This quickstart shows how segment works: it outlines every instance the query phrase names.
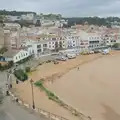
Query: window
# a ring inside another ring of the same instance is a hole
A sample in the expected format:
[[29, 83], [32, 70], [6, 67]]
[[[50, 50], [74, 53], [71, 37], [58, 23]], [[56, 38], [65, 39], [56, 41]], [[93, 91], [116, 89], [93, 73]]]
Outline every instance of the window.
[[41, 51], [41, 49], [40, 49], [36, 52], [40, 53]]
[[43, 47], [47, 47], [47, 44], [43, 44]]
[[37, 45], [37, 48], [41, 48], [41, 45]]
[[75, 44], [73, 44], [73, 47], [75, 47]]

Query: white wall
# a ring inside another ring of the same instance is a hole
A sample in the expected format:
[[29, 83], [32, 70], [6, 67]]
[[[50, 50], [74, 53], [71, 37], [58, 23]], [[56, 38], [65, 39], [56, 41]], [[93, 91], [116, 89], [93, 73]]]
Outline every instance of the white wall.
[[21, 60], [25, 59], [25, 58], [29, 57], [29, 53], [26, 51], [22, 50], [16, 54], [13, 58], [13, 62], [15, 63], [20, 61]]

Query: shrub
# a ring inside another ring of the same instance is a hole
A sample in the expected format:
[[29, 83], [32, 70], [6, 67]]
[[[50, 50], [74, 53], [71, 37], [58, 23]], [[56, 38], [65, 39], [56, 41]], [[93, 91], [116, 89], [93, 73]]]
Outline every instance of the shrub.
[[28, 79], [28, 75], [21, 69], [17, 70], [14, 72], [14, 74], [19, 80], [24, 81]]
[[35, 82], [35, 85], [39, 87], [43, 85], [42, 81], [39, 81]]
[[61, 102], [57, 96], [52, 92], [48, 90], [48, 89], [44, 87], [43, 82], [44, 79], [42, 79], [33, 84], [37, 85], [36, 86], [40, 88], [45, 92], [49, 99], [59, 103]]
[[0, 54], [3, 54], [9, 50], [5, 47], [4, 47], [0, 49]]
[[4, 65], [0, 64], [0, 71], [2, 71], [6, 70], [10, 68], [14, 65], [13, 61], [9, 61], [11, 62], [7, 62], [9, 63]]
[[111, 47], [116, 48], [120, 48], [120, 43], [116, 43]]
[[31, 71], [31, 68], [30, 67], [26, 67], [25, 70], [27, 73]]

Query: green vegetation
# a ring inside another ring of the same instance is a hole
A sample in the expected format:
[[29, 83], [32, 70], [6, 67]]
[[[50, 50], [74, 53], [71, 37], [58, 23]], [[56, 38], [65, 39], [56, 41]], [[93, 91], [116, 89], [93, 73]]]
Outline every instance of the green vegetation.
[[40, 79], [42, 80], [36, 82], [35, 85], [36, 86], [40, 88], [41, 90], [45, 91], [45, 92], [49, 99], [59, 103], [61, 102], [57, 96], [46, 88], [44, 87], [43, 83], [44, 79]]
[[0, 71], [2, 71], [6, 70], [10, 68], [14, 65], [13, 61], [10, 61], [10, 63], [9, 61], [7, 65], [7, 63], [4, 65], [3, 66], [0, 62]]
[[116, 48], [120, 48], [120, 43], [116, 43], [111, 47]]
[[[80, 24], [84, 25], [85, 21], [86, 22], [90, 25], [95, 25], [102, 26], [103, 25], [104, 26], [111, 27], [113, 21], [113, 24], [116, 20], [116, 22], [120, 23], [120, 18], [118, 17], [109, 17], [105, 18], [95, 17], [73, 17], [71, 18], [65, 18], [63, 19], [68, 20], [68, 27], [70, 27], [76, 24]], [[118, 26], [119, 25], [120, 25], [119, 23]]]
[[27, 14], [32, 13], [36, 15], [36, 13], [35, 12], [31, 12], [19, 11], [10, 11], [4, 10], [0, 10], [0, 15], [9, 15], [16, 16], [20, 16], [24, 14]]
[[8, 49], [4, 47], [0, 49], [0, 54], [3, 54], [8, 51]]
[[58, 20], [62, 18], [61, 14], [49, 14], [43, 15], [45, 14], [40, 14], [40, 17], [44, 17], [45, 19], [56, 20], [57, 19]]
[[24, 82], [24, 81], [28, 79], [28, 75], [21, 69], [17, 70], [15, 70], [14, 74], [17, 78], [18, 79]]
[[28, 74], [31, 70], [31, 68], [30, 67], [26, 67], [25, 70]]

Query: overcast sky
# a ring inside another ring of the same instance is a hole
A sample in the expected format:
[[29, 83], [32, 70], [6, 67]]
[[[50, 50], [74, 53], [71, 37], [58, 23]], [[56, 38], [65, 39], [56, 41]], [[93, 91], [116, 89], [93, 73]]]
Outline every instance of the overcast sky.
[[65, 17], [75, 17], [84, 16], [98, 16], [102, 17], [107, 16], [120, 16], [120, 0], [0, 0], [0, 9], [12, 10], [27, 11], [33, 11], [39, 13], [57, 13], [61, 14]]

